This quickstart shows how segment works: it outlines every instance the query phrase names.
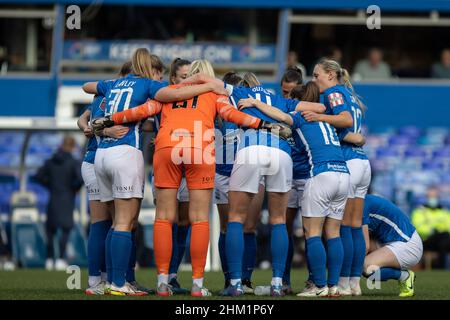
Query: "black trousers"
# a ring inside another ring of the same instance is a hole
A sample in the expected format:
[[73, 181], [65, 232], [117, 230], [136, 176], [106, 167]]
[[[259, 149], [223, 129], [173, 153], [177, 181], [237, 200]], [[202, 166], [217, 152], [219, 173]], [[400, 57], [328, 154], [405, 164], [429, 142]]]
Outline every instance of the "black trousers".
[[56, 234], [58, 230], [61, 230], [61, 234], [59, 240], [59, 257], [57, 258], [65, 259], [66, 249], [70, 234], [72, 228], [60, 228], [53, 226], [48, 225], [46, 226], [47, 238], [47, 258], [55, 258], [54, 241], [53, 241]]
[[450, 233], [444, 232], [446, 233], [436, 233], [432, 235], [426, 240], [423, 243], [424, 251], [432, 251], [437, 252], [439, 256], [437, 268], [446, 268], [447, 253], [448, 255], [450, 252]]

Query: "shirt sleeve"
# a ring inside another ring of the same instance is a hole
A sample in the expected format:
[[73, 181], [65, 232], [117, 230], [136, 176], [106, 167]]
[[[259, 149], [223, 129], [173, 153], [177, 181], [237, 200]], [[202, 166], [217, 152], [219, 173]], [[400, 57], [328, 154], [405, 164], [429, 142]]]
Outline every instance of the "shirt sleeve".
[[134, 108], [115, 113], [112, 115], [112, 119], [116, 125], [125, 123], [136, 122], [144, 119], [154, 115], [161, 111], [163, 104], [155, 100], [148, 100], [147, 102]]
[[370, 219], [369, 212], [368, 208], [364, 208], [363, 213], [362, 225], [369, 225]]
[[82, 114], [83, 113], [89, 110], [91, 113], [92, 115], [93, 109], [93, 102], [90, 104], [86, 105], [85, 109], [84, 107]]
[[350, 132], [349, 128], [336, 128], [337, 135], [340, 141], [344, 141], [343, 140], [348, 133]]
[[150, 99], [154, 99], [154, 98], [159, 90], [162, 88], [167, 86], [167, 83], [154, 80], [149, 80], [149, 92], [148, 92]]
[[238, 101], [241, 99], [245, 99], [249, 97], [249, 93], [246, 89], [246, 88], [227, 85], [232, 87], [231, 94], [230, 91], [227, 89], [229, 93], [230, 96], [234, 97], [235, 100]]
[[236, 124], [243, 127], [254, 128], [255, 130], [259, 126], [261, 119], [252, 116], [237, 110], [229, 102], [228, 97], [221, 95], [217, 97], [216, 104], [216, 109], [220, 116], [225, 120]]
[[227, 91], [229, 96], [231, 96], [232, 95], [234, 90], [234, 86], [229, 84], [224, 83], [224, 86]]
[[300, 112], [296, 111], [293, 111], [288, 114], [292, 117], [293, 123], [292, 127], [295, 128], [299, 128], [306, 122], [303, 117], [302, 117]]
[[332, 109], [331, 110], [332, 114], [337, 115], [344, 111], [348, 111], [350, 110], [346, 102], [345, 103], [345, 98], [342, 93], [338, 92], [333, 92], [328, 94], [325, 98], [327, 101], [328, 106]]
[[114, 81], [109, 80], [105, 80], [103, 81], [99, 81], [97, 84], [97, 94], [106, 97], [107, 92], [109, 91], [112, 86], [113, 82]]
[[287, 113], [295, 111], [297, 106], [300, 101], [292, 99], [288, 99], [281, 97], [282, 101], [284, 104], [286, 111], [282, 110]]

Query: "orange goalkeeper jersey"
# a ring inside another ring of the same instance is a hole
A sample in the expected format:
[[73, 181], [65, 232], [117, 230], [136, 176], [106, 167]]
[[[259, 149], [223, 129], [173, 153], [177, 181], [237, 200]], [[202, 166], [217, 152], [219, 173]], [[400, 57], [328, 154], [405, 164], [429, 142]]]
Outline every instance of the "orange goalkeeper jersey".
[[161, 123], [155, 143], [155, 150], [168, 147], [190, 147], [203, 149], [214, 141], [214, 120], [217, 114], [222, 118], [227, 121], [235, 123], [243, 127], [256, 128], [260, 125], [260, 119], [241, 112], [234, 108], [229, 102], [228, 97], [222, 95], [218, 95], [212, 92], [210, 92], [194, 97], [188, 100], [162, 104], [154, 100], [149, 100], [144, 104], [137, 107], [116, 113], [111, 116], [116, 125], [128, 122], [135, 122], [154, 115], [161, 112]]

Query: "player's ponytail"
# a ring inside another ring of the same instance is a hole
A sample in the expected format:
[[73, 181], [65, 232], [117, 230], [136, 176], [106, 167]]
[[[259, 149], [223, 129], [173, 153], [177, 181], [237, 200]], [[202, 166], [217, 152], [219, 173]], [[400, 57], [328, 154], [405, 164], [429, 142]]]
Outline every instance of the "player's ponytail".
[[[160, 75], [164, 74], [165, 70], [166, 69], [164, 64], [160, 58], [160, 57], [154, 54], [152, 54], [150, 55], [151, 61], [153, 74], [156, 72], [160, 73]], [[161, 80], [159, 79], [154, 79], [157, 80]]]
[[131, 61], [132, 65], [132, 73], [141, 77], [146, 78], [153, 79], [152, 65], [152, 61], [150, 52], [145, 48], [138, 48], [133, 54]]
[[198, 73], [204, 74], [211, 77], [215, 77], [215, 73], [213, 68], [211, 64], [208, 60], [202, 59], [200, 60], [196, 60], [192, 62], [189, 72], [188, 77], [189, 77]]
[[350, 76], [348, 72], [345, 68], [341, 68], [340, 71], [340, 81], [347, 87], [353, 91], [354, 91], [353, 86], [351, 83], [350, 78]]
[[349, 89], [352, 93], [363, 112], [366, 110], [366, 106], [364, 104], [361, 100], [360, 96], [356, 94], [352, 85], [348, 71], [344, 68], [342, 68], [338, 62], [334, 60], [324, 58], [319, 61], [318, 65], [320, 65], [325, 72], [331, 72], [335, 74], [338, 83], [343, 85]]
[[241, 85], [245, 87], [253, 87], [258, 86], [261, 84], [255, 74], [251, 72], [246, 72], [243, 77], [242, 82], [241, 80]]

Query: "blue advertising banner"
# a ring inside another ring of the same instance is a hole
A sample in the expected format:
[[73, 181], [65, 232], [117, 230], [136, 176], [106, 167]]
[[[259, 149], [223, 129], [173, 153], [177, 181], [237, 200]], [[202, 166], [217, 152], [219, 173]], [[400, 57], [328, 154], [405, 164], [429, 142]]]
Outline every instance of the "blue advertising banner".
[[0, 3], [5, 3], [46, 4], [50, 4], [55, 3], [69, 5], [76, 4], [129, 5], [168, 6], [186, 6], [209, 7], [230, 7], [261, 8], [282, 8], [305, 9], [320, 9], [324, 10], [335, 9], [364, 9], [371, 5], [378, 5], [382, 10], [391, 11], [427, 11], [434, 10], [450, 12], [450, 0], [344, 0], [322, 0], [318, 1], [302, 0], [248, 0], [244, 1], [240, 0], [145, 0], [50, 0], [0, 0]]
[[191, 44], [167, 42], [149, 41], [65, 41], [64, 48], [63, 59], [69, 60], [88, 61], [123, 61], [129, 59], [136, 48], [146, 47], [153, 53], [159, 56], [164, 62], [168, 62], [178, 57], [189, 60], [202, 59], [207, 59], [213, 63], [275, 63], [276, 45], [233, 45], [222, 43], [199, 43]]

